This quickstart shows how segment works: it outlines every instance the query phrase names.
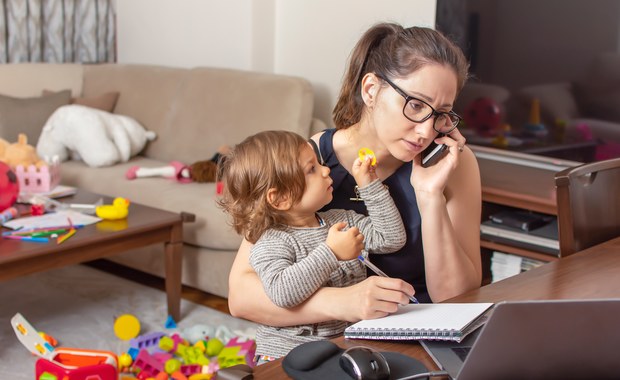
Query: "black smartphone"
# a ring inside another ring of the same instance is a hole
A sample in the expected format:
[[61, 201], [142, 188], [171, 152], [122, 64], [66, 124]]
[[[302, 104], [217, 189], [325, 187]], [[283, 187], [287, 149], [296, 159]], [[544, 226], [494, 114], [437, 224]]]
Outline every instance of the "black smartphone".
[[437, 144], [433, 142], [429, 147], [422, 152], [423, 157], [422, 162], [422, 167], [426, 167], [430, 166], [434, 164], [445, 155], [445, 153], [448, 148], [448, 146], [444, 144]]

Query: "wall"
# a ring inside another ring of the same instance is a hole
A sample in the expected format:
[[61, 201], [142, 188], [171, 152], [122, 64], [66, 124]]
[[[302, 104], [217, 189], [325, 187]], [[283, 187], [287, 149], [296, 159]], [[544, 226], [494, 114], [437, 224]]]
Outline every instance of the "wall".
[[304, 77], [312, 82], [315, 93], [315, 116], [331, 124], [331, 110], [335, 103], [348, 54], [359, 37], [370, 25], [380, 21], [394, 21], [408, 26], [412, 25], [433, 26], [435, 18], [435, 0], [331, 0], [141, 0], [117, 1], [118, 47], [118, 62], [165, 65], [178, 67], [211, 66], [270, 72]]

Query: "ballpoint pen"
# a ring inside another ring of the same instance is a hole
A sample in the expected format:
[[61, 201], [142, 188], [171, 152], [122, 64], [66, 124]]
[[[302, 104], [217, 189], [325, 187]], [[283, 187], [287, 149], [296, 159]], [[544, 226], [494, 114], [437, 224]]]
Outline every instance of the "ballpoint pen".
[[[358, 258], [364, 265], [372, 271], [379, 276], [389, 278], [389, 276], [384, 272], [372, 263], [366, 258], [362, 255], [359, 255]], [[409, 298], [413, 303], [417, 304], [420, 302], [413, 296], [409, 296]]]

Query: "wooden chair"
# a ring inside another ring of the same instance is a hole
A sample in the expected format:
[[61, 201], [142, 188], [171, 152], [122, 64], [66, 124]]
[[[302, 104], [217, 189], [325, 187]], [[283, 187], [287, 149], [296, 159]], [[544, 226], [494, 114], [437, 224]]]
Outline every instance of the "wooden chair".
[[620, 158], [589, 163], [566, 169], [555, 175], [558, 216], [560, 256], [567, 256], [620, 235]]

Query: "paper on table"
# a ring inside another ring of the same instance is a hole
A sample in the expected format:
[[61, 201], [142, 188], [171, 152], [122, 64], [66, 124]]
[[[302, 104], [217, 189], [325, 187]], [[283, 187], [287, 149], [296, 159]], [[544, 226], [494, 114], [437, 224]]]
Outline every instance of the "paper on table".
[[14, 219], [3, 224], [4, 227], [15, 229], [45, 228], [59, 226], [67, 226], [70, 218], [72, 224], [77, 225], [87, 225], [97, 223], [103, 219], [97, 217], [70, 210], [64, 210], [52, 213], [48, 213], [40, 216], [33, 216]]

